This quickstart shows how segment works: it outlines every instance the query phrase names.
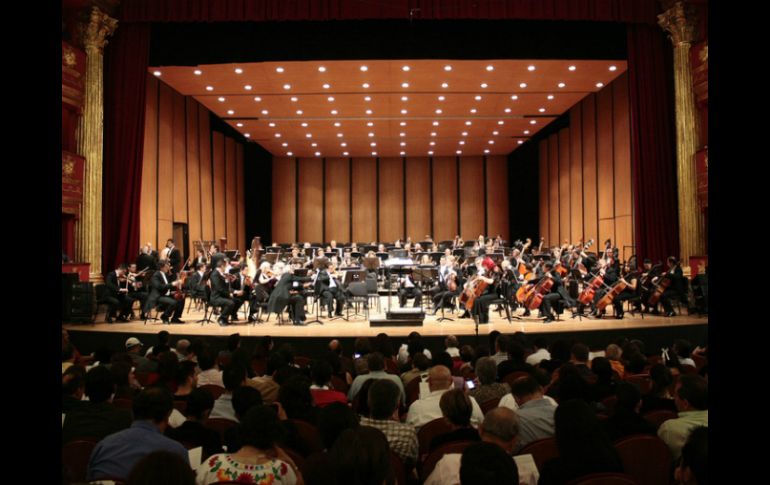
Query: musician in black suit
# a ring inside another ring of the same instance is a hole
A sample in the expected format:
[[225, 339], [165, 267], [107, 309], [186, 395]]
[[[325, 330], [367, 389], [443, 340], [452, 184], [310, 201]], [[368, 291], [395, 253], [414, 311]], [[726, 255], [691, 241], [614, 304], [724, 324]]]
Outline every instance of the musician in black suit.
[[153, 251], [149, 245], [142, 246], [142, 248], [138, 257], [137, 256], [136, 264], [138, 271], [142, 271], [146, 269], [153, 270], [157, 270], [157, 258], [153, 255]]
[[304, 299], [301, 294], [301, 290], [304, 279], [296, 277], [292, 274], [292, 268], [281, 263], [277, 263], [274, 267], [275, 272], [282, 274], [270, 295], [268, 302], [268, 312], [280, 314], [288, 304], [291, 308], [294, 325], [304, 325], [306, 318], [304, 308]]
[[339, 283], [329, 272], [329, 264], [328, 262], [322, 267], [321, 267], [315, 277], [314, 289], [315, 293], [321, 300], [328, 310], [329, 318], [332, 318], [332, 311], [333, 301], [336, 301], [336, 316], [342, 316], [342, 311], [346, 300], [344, 292]]
[[220, 326], [224, 326], [228, 324], [228, 317], [232, 315], [236, 304], [232, 297], [230, 285], [228, 281], [229, 276], [225, 274], [226, 259], [219, 259], [217, 265], [212, 271], [210, 278], [211, 286], [211, 296], [209, 301], [210, 305], [221, 307], [221, 311], [219, 321]]
[[107, 274], [105, 281], [107, 291], [103, 298], [108, 307], [108, 311], [106, 319], [107, 323], [112, 323], [119, 309], [117, 320], [121, 322], [127, 322], [126, 314], [130, 311], [129, 302], [126, 297], [128, 292], [125, 279], [126, 265], [122, 264], [116, 270]]
[[166, 258], [169, 262], [171, 266], [172, 270], [174, 274], [178, 273], [181, 268], [182, 260], [181, 253], [178, 248], [176, 248], [172, 239], [168, 239], [166, 245], [167, 250], [166, 253]]
[[671, 317], [675, 315], [672, 304], [672, 300], [677, 299], [686, 307], [688, 306], [687, 293], [687, 283], [680, 265], [678, 261], [675, 257], [671, 256], [667, 259], [668, 270], [665, 275], [671, 280], [671, 284], [665, 290], [662, 295], [661, 300], [664, 310], [665, 316]]
[[237, 321], [237, 314], [242, 305], [250, 298], [251, 290], [251, 286], [246, 284], [246, 279], [248, 276], [248, 266], [243, 265], [237, 273], [230, 273], [235, 275], [235, 279], [231, 282], [232, 298], [235, 304], [233, 311], [233, 322]]
[[416, 285], [410, 272], [399, 279], [401, 286], [398, 290], [399, 307], [403, 307], [406, 305], [408, 298], [414, 298], [414, 307], [418, 307], [421, 305], [422, 291]]
[[144, 307], [148, 297], [148, 293], [143, 279], [144, 275], [137, 276], [137, 265], [133, 263], [128, 265], [127, 284], [128, 291], [127, 296], [128, 301], [129, 299], [127, 316], [132, 316], [133, 312], [132, 309], [134, 301], [139, 301], [141, 312], [140, 319], [145, 320]]
[[150, 293], [145, 306], [145, 313], [157, 306], [165, 308], [161, 318], [164, 323], [184, 323], [180, 318], [184, 309], [185, 299], [178, 300], [174, 298], [172, 293], [181, 286], [181, 281], [174, 278], [170, 273], [171, 266], [167, 260], [159, 260], [159, 270], [155, 272], [151, 278], [150, 285]]
[[570, 296], [558, 272], [553, 270], [554, 265], [551, 261], [544, 264], [544, 276], [549, 276], [553, 280], [553, 284], [549, 293], [543, 297], [541, 305], [541, 313], [547, 315], [543, 323], [549, 323], [555, 320], [552, 308], [553, 304], [561, 300], [565, 301], [567, 307], [573, 307], [577, 304]]
[[210, 290], [203, 280], [205, 272], [205, 263], [195, 263], [195, 271], [186, 279], [185, 284], [190, 296], [194, 298], [201, 298], [206, 299]]

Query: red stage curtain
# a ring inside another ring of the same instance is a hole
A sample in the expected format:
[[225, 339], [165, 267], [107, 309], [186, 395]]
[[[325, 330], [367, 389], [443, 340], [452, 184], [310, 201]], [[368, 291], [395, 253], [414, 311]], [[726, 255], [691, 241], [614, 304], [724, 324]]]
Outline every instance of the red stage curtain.
[[141, 187], [143, 148], [146, 81], [149, 58], [150, 24], [124, 24], [119, 26], [105, 51], [105, 118], [104, 167], [102, 240], [103, 271], [107, 273], [115, 268], [117, 264], [134, 260], [139, 250], [139, 215]]
[[675, 143], [673, 104], [666, 77], [674, 70], [665, 53], [672, 49], [662, 30], [656, 26], [628, 25], [628, 64], [631, 110], [632, 154], [633, 159], [636, 254], [643, 258], [650, 258], [654, 262], [679, 253]]
[[511, 19], [534, 20], [576, 20], [655, 24], [657, 9], [656, 0], [454, 0], [450, 2], [442, 0], [392, 0], [382, 1], [339, 0], [152, 0], [123, 0], [121, 22], [214, 22], [237, 21], [307, 21], [378, 19]]

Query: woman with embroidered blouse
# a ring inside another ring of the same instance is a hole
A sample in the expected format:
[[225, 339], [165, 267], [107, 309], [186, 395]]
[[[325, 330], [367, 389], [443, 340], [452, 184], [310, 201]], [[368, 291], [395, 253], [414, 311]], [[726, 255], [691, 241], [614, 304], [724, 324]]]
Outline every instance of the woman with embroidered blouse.
[[283, 431], [277, 414], [274, 408], [267, 406], [255, 406], [247, 412], [241, 423], [241, 437], [243, 445], [237, 452], [216, 454], [204, 460], [196, 471], [197, 476], [196, 481], [197, 485], [207, 485], [223, 481], [263, 485], [273, 484], [289, 485], [302, 484], [303, 480], [296, 466], [283, 450], [275, 444], [281, 439]]

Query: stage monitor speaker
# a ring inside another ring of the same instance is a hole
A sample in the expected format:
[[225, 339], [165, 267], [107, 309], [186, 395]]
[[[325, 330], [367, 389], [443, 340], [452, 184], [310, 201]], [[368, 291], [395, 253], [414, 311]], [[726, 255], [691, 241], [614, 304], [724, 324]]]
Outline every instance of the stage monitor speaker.
[[71, 307], [72, 291], [73, 285], [78, 282], [78, 273], [62, 273], [62, 318], [64, 322], [71, 318]]
[[78, 282], [72, 286], [71, 295], [69, 300], [70, 308], [69, 320], [75, 322], [80, 322], [89, 323], [93, 322], [94, 316], [96, 309], [96, 301], [93, 283], [89, 282], [83, 283]]

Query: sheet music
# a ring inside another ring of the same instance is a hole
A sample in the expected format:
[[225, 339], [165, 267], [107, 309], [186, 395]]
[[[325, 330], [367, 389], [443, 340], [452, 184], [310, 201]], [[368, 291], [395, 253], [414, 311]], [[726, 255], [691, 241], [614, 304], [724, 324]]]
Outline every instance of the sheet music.
[[202, 456], [202, 448], [201, 446], [188, 450], [188, 456], [191, 467], [194, 471], [201, 464]]
[[389, 258], [382, 263], [387, 267], [394, 266], [414, 266], [416, 263], [410, 258]]

